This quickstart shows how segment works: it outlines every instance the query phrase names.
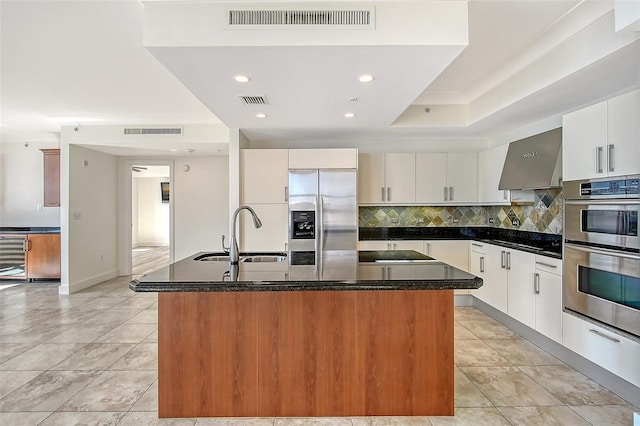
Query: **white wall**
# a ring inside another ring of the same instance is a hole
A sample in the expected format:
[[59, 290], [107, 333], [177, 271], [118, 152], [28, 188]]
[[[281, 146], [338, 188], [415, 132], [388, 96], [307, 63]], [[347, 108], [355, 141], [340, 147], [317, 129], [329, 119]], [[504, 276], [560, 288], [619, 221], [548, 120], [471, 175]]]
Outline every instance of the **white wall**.
[[[117, 158], [111, 155], [74, 145], [68, 145], [68, 226], [63, 227], [62, 231], [68, 230], [68, 254], [63, 256], [63, 262], [68, 262], [68, 266], [63, 264], [63, 278], [61, 282], [60, 293], [72, 293], [117, 276], [118, 203], [117, 172]], [[65, 277], [64, 270], [68, 271]], [[66, 172], [62, 169], [61, 174]]]
[[161, 182], [169, 182], [169, 177], [133, 177], [132, 184], [133, 203], [132, 214], [133, 223], [132, 234], [132, 241], [133, 247], [138, 246], [168, 246], [170, 243], [170, 204], [161, 202]]
[[56, 142], [29, 142], [26, 147], [24, 142], [1, 142], [0, 147], [0, 226], [7, 227], [60, 227], [60, 207], [42, 207], [40, 211], [37, 206], [42, 206], [44, 193], [43, 184], [43, 154], [39, 149], [46, 149], [59, 148], [60, 144]]
[[[175, 173], [173, 177], [174, 187], [172, 202], [174, 206], [174, 258], [178, 260], [200, 251], [221, 251], [221, 234], [228, 234], [229, 213], [229, 158], [225, 156], [213, 157], [184, 157], [175, 159]], [[189, 172], [184, 171], [184, 165], [189, 165]]]

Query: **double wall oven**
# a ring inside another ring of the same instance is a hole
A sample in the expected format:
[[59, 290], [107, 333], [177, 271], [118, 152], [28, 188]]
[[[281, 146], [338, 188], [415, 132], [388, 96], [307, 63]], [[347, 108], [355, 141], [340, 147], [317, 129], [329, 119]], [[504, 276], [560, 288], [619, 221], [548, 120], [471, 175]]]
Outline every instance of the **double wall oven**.
[[640, 337], [640, 247], [638, 229], [638, 215], [640, 207], [638, 175], [623, 177], [565, 182], [563, 186], [565, 201], [565, 229], [563, 290], [565, 308]]

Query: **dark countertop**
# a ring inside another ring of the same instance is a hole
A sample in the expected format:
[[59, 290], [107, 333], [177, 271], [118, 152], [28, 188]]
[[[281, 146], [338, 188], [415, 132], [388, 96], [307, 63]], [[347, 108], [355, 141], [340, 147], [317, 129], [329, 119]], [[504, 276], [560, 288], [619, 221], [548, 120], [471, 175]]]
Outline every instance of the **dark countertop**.
[[0, 227], [0, 234], [37, 234], [60, 233], [60, 227]]
[[488, 227], [359, 227], [359, 237], [360, 241], [377, 240], [474, 240], [541, 255], [558, 259], [562, 259], [562, 239], [561, 235]]
[[[230, 265], [228, 261], [198, 261], [193, 259], [205, 253], [199, 253], [160, 269], [133, 281], [128, 286], [135, 292], [208, 292], [231, 291], [325, 291], [348, 290], [427, 290], [476, 289], [482, 286], [482, 279], [424, 255], [413, 251], [367, 251], [363, 252], [351, 251], [344, 251], [332, 256], [327, 256], [323, 261], [322, 274], [318, 274], [316, 265], [291, 265], [289, 261], [277, 262], [242, 262], [237, 265]], [[407, 259], [415, 260], [410, 263]]]

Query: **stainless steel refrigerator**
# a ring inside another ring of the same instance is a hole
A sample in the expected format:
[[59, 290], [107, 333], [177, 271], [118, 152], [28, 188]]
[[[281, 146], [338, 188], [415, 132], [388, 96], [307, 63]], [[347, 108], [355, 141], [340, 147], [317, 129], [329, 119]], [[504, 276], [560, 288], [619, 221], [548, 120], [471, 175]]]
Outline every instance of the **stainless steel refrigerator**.
[[356, 192], [357, 178], [355, 169], [303, 169], [305, 170], [289, 170], [289, 252], [291, 268], [290, 275], [292, 279], [344, 279], [355, 278], [357, 274], [357, 201]]

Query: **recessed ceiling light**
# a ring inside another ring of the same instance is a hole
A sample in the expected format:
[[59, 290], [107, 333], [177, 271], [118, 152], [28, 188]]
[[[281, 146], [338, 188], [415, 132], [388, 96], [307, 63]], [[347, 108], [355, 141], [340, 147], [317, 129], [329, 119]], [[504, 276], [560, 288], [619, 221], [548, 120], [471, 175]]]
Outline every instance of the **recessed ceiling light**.
[[267, 114], [263, 113], [257, 113], [255, 116], [258, 118], [266, 118], [267, 116]]
[[177, 152], [177, 149], [170, 149], [171, 152]]
[[370, 74], [363, 74], [358, 77], [358, 81], [362, 83], [366, 83], [370, 82], [374, 80], [374, 76]]
[[233, 79], [237, 82], [242, 83], [246, 83], [250, 81], [250, 79], [248, 76], [244, 75], [234, 75]]
[[355, 117], [355, 114], [351, 112], [347, 112], [349, 113], [345, 113], [344, 116], [346, 118], [351, 118]]

